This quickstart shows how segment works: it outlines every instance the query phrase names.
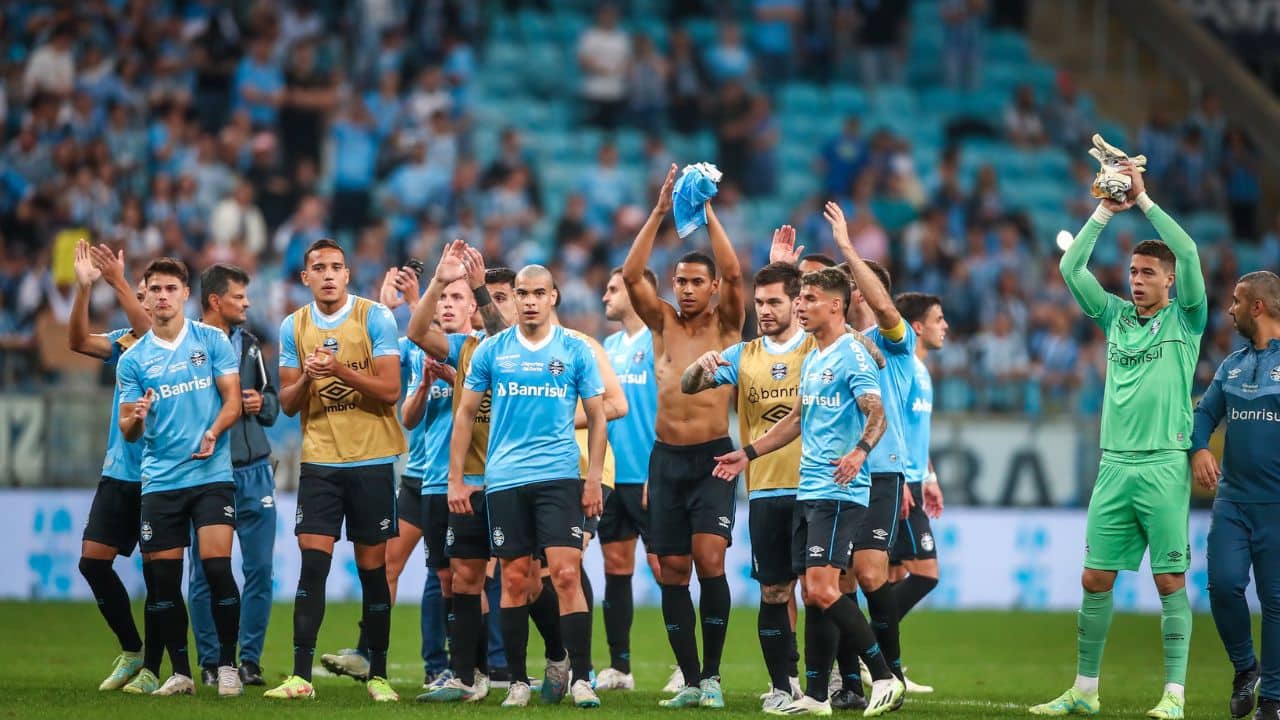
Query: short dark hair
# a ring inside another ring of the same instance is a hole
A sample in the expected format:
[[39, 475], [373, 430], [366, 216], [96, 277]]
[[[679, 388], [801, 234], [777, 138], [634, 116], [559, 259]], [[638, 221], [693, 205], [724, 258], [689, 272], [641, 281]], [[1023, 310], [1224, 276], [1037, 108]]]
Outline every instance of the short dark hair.
[[1134, 247], [1132, 251], [1132, 255], [1142, 255], [1156, 258], [1167, 271], [1173, 271], [1176, 267], [1176, 258], [1173, 253], [1163, 241], [1151, 239], [1153, 240], [1144, 240]]
[[1269, 271], [1256, 271], [1245, 274], [1236, 283], [1245, 286], [1248, 294], [1251, 299], [1262, 301], [1268, 315], [1273, 318], [1280, 318], [1280, 277]]
[[304, 254], [304, 268], [311, 254], [314, 252], [325, 249], [333, 249], [338, 251], [342, 254], [345, 262], [345, 250], [334, 240], [330, 238], [320, 238], [312, 243], [307, 249]]
[[143, 273], [144, 284], [149, 284], [150, 278], [154, 275], [167, 275], [179, 278], [184, 286], [189, 286], [189, 273], [187, 265], [181, 260], [170, 257], [162, 257], [151, 261], [146, 267]]
[[[656, 289], [658, 288], [658, 280], [656, 275], [650, 268], [645, 267], [643, 273], [644, 278]], [[614, 275], [619, 275], [623, 273], [623, 268], [619, 266], [612, 269], [610, 273], [610, 278]]]
[[715, 263], [713, 259], [705, 253], [698, 251], [694, 251], [686, 254], [677, 259], [676, 264], [701, 264], [705, 266], [710, 276], [714, 279], [718, 277]]
[[485, 273], [485, 285], [491, 284], [506, 285], [514, 287], [516, 275], [515, 271], [506, 267], [496, 267], [487, 269]]
[[220, 263], [208, 267], [200, 276], [200, 297], [202, 308], [207, 310], [210, 306], [209, 298], [214, 295], [225, 295], [230, 289], [231, 281], [247, 286], [250, 281], [248, 274], [237, 266]]
[[798, 260], [797, 264], [802, 263], [809, 262], [818, 264], [824, 267], [835, 267], [838, 263], [832, 258], [824, 254], [816, 253], [803, 256]]
[[848, 308], [851, 298], [852, 286], [849, 276], [837, 268], [823, 268], [823, 269], [805, 274], [801, 279], [801, 284], [817, 287], [825, 291], [838, 293], [846, 309]]
[[754, 275], [754, 286], [757, 288], [768, 285], [782, 283], [785, 295], [794, 300], [799, 294], [801, 274], [797, 267], [788, 263], [775, 262], [764, 266]]
[[931, 308], [935, 306], [941, 307], [942, 301], [938, 295], [916, 292], [906, 292], [898, 295], [895, 299], [895, 304], [898, 310], [907, 323], [922, 321]]

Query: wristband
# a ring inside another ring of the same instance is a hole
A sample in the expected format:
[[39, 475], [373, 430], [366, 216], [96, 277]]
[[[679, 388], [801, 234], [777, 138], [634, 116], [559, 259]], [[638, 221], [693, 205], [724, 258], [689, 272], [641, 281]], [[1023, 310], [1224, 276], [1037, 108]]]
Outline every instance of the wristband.
[[743, 448], [743, 450], [749, 461], [754, 460], [758, 457], [758, 453], [752, 444], [749, 444]]
[[872, 450], [872, 446], [864, 440], [860, 439], [856, 445], [856, 449], [862, 450], [865, 454], [869, 455]]
[[924, 478], [923, 482], [926, 484], [937, 484], [938, 480], [936, 473], [931, 470]]
[[1106, 225], [1113, 216], [1114, 212], [1106, 208], [1100, 203], [1093, 213], [1090, 219], [1101, 225]]
[[1135, 204], [1141, 209], [1144, 214], [1149, 212], [1151, 208], [1156, 204], [1154, 202], [1145, 191], [1135, 198]]
[[482, 307], [490, 304], [492, 301], [490, 294], [486, 287], [482, 285], [478, 288], [473, 288], [473, 296], [476, 303], [477, 307]]

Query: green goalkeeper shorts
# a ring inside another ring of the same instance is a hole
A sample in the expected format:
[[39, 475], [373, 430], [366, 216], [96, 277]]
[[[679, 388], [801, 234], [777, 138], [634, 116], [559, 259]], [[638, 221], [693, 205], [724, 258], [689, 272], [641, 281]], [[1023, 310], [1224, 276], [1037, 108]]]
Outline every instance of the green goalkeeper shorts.
[[1183, 573], [1189, 568], [1188, 520], [1190, 493], [1189, 457], [1182, 451], [1147, 453], [1119, 453], [1103, 451], [1097, 480], [1088, 508], [1085, 567], [1100, 570], [1138, 570], [1145, 551], [1150, 548], [1152, 574]]

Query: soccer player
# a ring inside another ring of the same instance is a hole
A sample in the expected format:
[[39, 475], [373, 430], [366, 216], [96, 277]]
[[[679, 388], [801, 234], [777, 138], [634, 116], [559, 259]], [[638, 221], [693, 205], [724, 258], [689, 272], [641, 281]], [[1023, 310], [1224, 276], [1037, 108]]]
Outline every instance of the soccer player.
[[[1084, 597], [1078, 618], [1077, 677], [1072, 687], [1053, 700], [1031, 708], [1032, 714], [1098, 713], [1098, 681], [1103, 649], [1112, 617], [1112, 590], [1118, 570], [1138, 570], [1145, 551], [1150, 548], [1151, 567], [1162, 604], [1161, 631], [1164, 649], [1166, 682], [1161, 700], [1146, 715], [1155, 718], [1181, 718], [1192, 618], [1185, 588], [1185, 573], [1189, 564], [1188, 520], [1190, 481], [1188, 453], [1192, 430], [1191, 385], [1207, 314], [1205, 287], [1195, 243], [1146, 193], [1142, 174], [1131, 166], [1126, 170], [1133, 184], [1123, 203], [1104, 198], [1061, 259], [1060, 268], [1068, 287], [1086, 315], [1099, 324], [1108, 339], [1107, 366], [1100, 434], [1102, 454], [1097, 481], [1089, 502], [1083, 580]], [[1164, 241], [1146, 240], [1133, 247], [1129, 271], [1131, 301], [1107, 293], [1086, 267], [1095, 242], [1111, 217], [1137, 204]], [[1176, 301], [1170, 301], [1170, 289], [1176, 285]]]
[[[218, 695], [237, 696], [244, 691], [235, 663], [241, 600], [230, 562], [236, 515], [230, 444], [225, 434], [239, 419], [242, 409], [237, 356], [223, 330], [184, 318], [181, 311], [189, 295], [187, 267], [180, 261], [163, 257], [148, 264], [144, 276], [153, 327], [120, 358], [117, 375], [120, 396], [119, 429], [127, 442], [142, 442], [140, 536], [148, 587], [144, 668], [123, 689], [126, 693], [166, 695], [195, 694], [187, 651], [187, 612], [181, 590], [184, 550], [191, 542], [193, 527], [200, 544], [200, 559], [210, 590], [215, 628], [220, 647], [218, 657]], [[162, 686], [157, 678], [164, 649], [169, 653], [173, 674]]]
[[[714, 458], [734, 447], [727, 435], [730, 389], [722, 388], [691, 396], [682, 394], [680, 379], [685, 369], [708, 350], [721, 350], [740, 340], [745, 316], [742, 275], [736, 252], [710, 204], [705, 205], [714, 260], [701, 252], [688, 253], [677, 261], [673, 280], [679, 309], [663, 301], [644, 275], [658, 231], [671, 207], [676, 166], [672, 164], [652, 212], [639, 232], [623, 266], [622, 276], [633, 308], [652, 332], [658, 393], [656, 439], [650, 460], [648, 492], [649, 549], [660, 558], [663, 618], [685, 687], [672, 698], [662, 701], [663, 707], [724, 707], [719, 674], [731, 602], [728, 583], [724, 575], [724, 556], [731, 539], [735, 516], [736, 484], [713, 478]], [[695, 566], [699, 577], [703, 656], [699, 664], [694, 611], [688, 583]], [[709, 304], [716, 294], [720, 300], [713, 309]]]
[[[1236, 283], [1229, 312], [1238, 331], [1251, 343], [1224, 359], [1194, 413], [1191, 465], [1194, 480], [1207, 491], [1217, 490], [1207, 548], [1210, 601], [1215, 624], [1235, 672], [1229, 707], [1232, 718], [1244, 718], [1254, 709], [1255, 690], [1261, 698], [1255, 719], [1280, 720], [1280, 547], [1275, 518], [1280, 502], [1280, 455], [1275, 454], [1275, 421], [1280, 418], [1280, 277], [1266, 270], [1247, 274]], [[1260, 669], [1252, 641], [1250, 612], [1245, 595], [1251, 567], [1256, 574], [1257, 593], [1262, 609], [1262, 664]], [[1225, 418], [1227, 422], [1222, 469], [1208, 447], [1211, 434]]]
[[331, 566], [333, 548], [345, 520], [347, 537], [352, 543], [362, 591], [362, 625], [368, 644], [370, 669], [366, 689], [375, 702], [397, 701], [399, 697], [386, 679], [386, 656], [390, 632], [390, 595], [385, 566], [385, 542], [397, 533], [394, 461], [406, 448], [404, 433], [395, 414], [400, 391], [398, 333], [392, 314], [385, 306], [347, 292], [350, 275], [343, 250], [333, 239], [319, 239], [306, 250], [301, 278], [315, 299], [283, 320], [280, 330], [280, 398], [283, 410], [290, 415], [302, 412], [303, 441], [295, 530], [301, 552], [301, 567], [294, 609], [294, 673], [264, 696], [278, 700], [315, 697], [310, 680], [317, 633], [325, 611], [325, 583]]
[[[743, 446], [758, 440], [788, 414], [798, 399], [801, 363], [816, 344], [812, 336], [804, 331], [793, 315], [802, 277], [798, 269], [787, 263], [772, 263], [759, 270], [754, 277], [754, 303], [761, 337], [702, 355], [682, 376], [683, 391], [693, 394], [724, 385], [735, 386], [740, 438]], [[772, 686], [763, 699], [763, 709], [781, 708], [798, 696], [798, 669], [793, 654], [795, 635], [789, 611], [794, 595], [797, 573], [792, 566], [792, 517], [795, 505], [802, 444], [795, 439], [776, 452], [749, 462], [746, 473], [753, 576], [761, 586], [757, 633]]]
[[[103, 617], [121, 645], [121, 653], [114, 662], [111, 673], [99, 684], [99, 690], [119, 690], [141, 670], [143, 662], [143, 642], [132, 616], [128, 592], [112, 565], [116, 555], [130, 556], [137, 545], [141, 496], [140, 474], [141, 444], [124, 442], [119, 429], [119, 390], [117, 386], [112, 403], [112, 416], [102, 474], [84, 531], [79, 569], [93, 593]], [[69, 344], [72, 351], [98, 358], [111, 365], [117, 364], [122, 353], [150, 329], [150, 318], [143, 304], [144, 290], [136, 293], [125, 280], [123, 254], [115, 255], [104, 247], [92, 248], [82, 239], [76, 244], [74, 266], [77, 287], [69, 322]], [[92, 286], [99, 278], [105, 278], [112, 288], [132, 327], [119, 329], [103, 334], [91, 334], [89, 327], [89, 305]]]
[[847, 275], [830, 268], [804, 275], [797, 305], [798, 320], [811, 332], [814, 343], [800, 370], [799, 400], [766, 434], [742, 448], [717, 458], [716, 476], [731, 480], [752, 461], [779, 450], [800, 437], [802, 448], [790, 547], [793, 572], [804, 574], [806, 682], [806, 695], [765, 712], [776, 715], [831, 715], [827, 681], [837, 645], [837, 634], [867, 659], [873, 678], [872, 695], [863, 715], [872, 718], [892, 710], [905, 691], [877, 647], [877, 639], [853, 599], [841, 591], [839, 577], [851, 563], [857, 531], [870, 503], [871, 481], [865, 462], [887, 429], [875, 362], [844, 326], [851, 290]]
[[[590, 684], [589, 616], [580, 578], [584, 518], [601, 514], [601, 476], [607, 436], [602, 380], [589, 346], [550, 322], [556, 293], [549, 271], [537, 265], [524, 268], [517, 276], [515, 288], [520, 324], [484, 341], [473, 355], [455, 419], [451, 448], [449, 501], [451, 510], [464, 515], [473, 511], [463, 476], [466, 451], [471, 445], [474, 420], [486, 390], [491, 391], [491, 425], [485, 477], [492, 550], [503, 562], [502, 620], [505, 652], [513, 676], [504, 707], [526, 706], [530, 697], [526, 664], [529, 613], [528, 588], [536, 577], [535, 552], [545, 552], [561, 610], [561, 628], [574, 679], [570, 689], [577, 707], [598, 707], [599, 700]], [[588, 419], [590, 456], [586, 481], [580, 480], [573, 430], [574, 410], [581, 399]]]
[[[623, 281], [621, 267], [612, 271], [603, 298], [606, 319], [621, 323], [622, 329], [606, 338], [603, 344], [613, 368], [621, 382], [628, 408], [626, 416], [609, 422], [609, 443], [615, 459], [615, 489], [605, 500], [599, 524], [599, 535], [605, 573], [603, 616], [611, 664], [596, 677], [596, 690], [634, 690], [635, 682], [631, 670], [630, 637], [634, 614], [632, 579], [635, 569], [635, 551], [637, 536], [648, 546], [648, 520], [644, 495], [649, 459], [656, 438], [657, 390], [654, 367], [653, 336], [632, 306]], [[656, 556], [649, 552], [648, 561], [655, 578], [661, 578]], [[657, 292], [657, 277], [646, 267], [644, 277]]]
[[[249, 277], [241, 268], [217, 263], [203, 272], [199, 280], [204, 323], [227, 334], [237, 357], [243, 411], [229, 433], [235, 490], [236, 532], [241, 544], [243, 583], [239, 618], [240, 678], [244, 685], [263, 685], [260, 661], [271, 609], [272, 593], [272, 565], [276, 524], [273, 475], [270, 460], [271, 449], [263, 428], [273, 425], [280, 411], [275, 385], [263, 366], [258, 339], [243, 327], [247, 319]], [[204, 685], [218, 683], [219, 644], [210, 603], [210, 586], [199, 563], [199, 538], [193, 538], [191, 549], [192, 566], [188, 590], [191, 618]]]
[[[903, 496], [906, 515], [900, 519], [896, 540], [890, 554], [894, 592], [900, 620], [937, 585], [939, 572], [935, 542], [929, 520], [942, 515], [943, 495], [929, 457], [933, 395], [932, 379], [925, 363], [929, 351], [942, 349], [948, 327], [940, 298], [934, 295], [911, 292], [897, 295], [895, 304], [918, 338], [914, 355], [914, 381], [906, 399], [903, 432], [906, 443], [907, 489]], [[929, 693], [933, 688], [912, 682], [903, 675], [908, 692]]]

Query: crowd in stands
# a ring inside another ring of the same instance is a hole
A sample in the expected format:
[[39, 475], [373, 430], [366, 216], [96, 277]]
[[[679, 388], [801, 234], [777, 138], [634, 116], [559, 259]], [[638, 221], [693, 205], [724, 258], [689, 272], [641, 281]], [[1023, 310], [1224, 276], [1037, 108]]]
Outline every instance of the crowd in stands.
[[[922, 163], [909, 133], [849, 114], [838, 132], [799, 155], [784, 147], [777, 100], [792, 82], [891, 94], [906, 84], [913, 2], [740, 0], [728, 16], [716, 2], [638, 2], [577, 8], [585, 26], [571, 40], [561, 97], [583, 132], [604, 131], [594, 159], [572, 178], [552, 177], [536, 129], [490, 117], [484, 94], [495, 22], [558, 9], [559, 3], [387, 2], [162, 0], [87, 0], [77, 3], [21, 2], [0, 14], [0, 133], [0, 383], [35, 387], [57, 379], [61, 370], [41, 348], [68, 314], [72, 297], [71, 246], [81, 235], [126, 251], [132, 275], [157, 254], [181, 257], [198, 270], [214, 262], [233, 262], [251, 273], [251, 328], [269, 345], [282, 316], [309, 297], [296, 281], [304, 248], [317, 237], [334, 236], [347, 248], [356, 291], [377, 298], [386, 269], [420, 257], [430, 272], [445, 240], [460, 238], [479, 247], [494, 266], [546, 262], [560, 281], [565, 322], [602, 336], [607, 330], [599, 299], [611, 267], [620, 264], [670, 162], [715, 161], [725, 174], [715, 208], [751, 269], [766, 262], [771, 230], [756, 223], [752, 203], [790, 196], [786, 179], [798, 169], [812, 175], [814, 192], [785, 209], [808, 253], [835, 251], [818, 208], [828, 196], [845, 204], [853, 240], [865, 256], [890, 263], [897, 289], [941, 294], [952, 327], [947, 347], [934, 358], [941, 410], [1097, 412], [1105, 361], [1100, 332], [1080, 315], [1059, 277], [1051, 229], [1034, 226], [994, 164], [969, 174], [953, 142]], [[1204, 253], [1214, 307], [1200, 379], [1205, 384], [1219, 360], [1236, 342], [1222, 304], [1243, 265], [1280, 263], [1280, 221], [1259, 218], [1259, 171], [1247, 138], [1232, 128], [1211, 94], [1189, 118], [1173, 119], [1157, 109], [1129, 143], [1148, 157], [1151, 193], [1174, 214], [1215, 210], [1230, 222], [1230, 238]], [[989, 126], [947, 128], [948, 139], [987, 132], [1028, 151], [1053, 146], [1077, 157], [1060, 211], [1079, 227], [1095, 205], [1086, 192], [1094, 169], [1083, 152], [1099, 118], [1068, 76], [1061, 75], [1049, 94], [1019, 85]], [[1006, 0], [916, 0], [942, 27], [941, 86], [963, 93], [983, 82], [984, 37], [994, 27], [1019, 28], [1026, 3]], [[1151, 234], [1148, 226], [1105, 234], [1092, 264], [1110, 290], [1126, 295], [1128, 248]], [[652, 257], [660, 278], [688, 245], [667, 227]], [[120, 325], [109, 291], [100, 289], [92, 307], [101, 327]], [[710, 156], [677, 155], [698, 133], [711, 134]], [[613, 134], [639, 131], [642, 147], [622, 148]], [[714, 34], [696, 36], [686, 28], [713, 22]]]

